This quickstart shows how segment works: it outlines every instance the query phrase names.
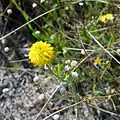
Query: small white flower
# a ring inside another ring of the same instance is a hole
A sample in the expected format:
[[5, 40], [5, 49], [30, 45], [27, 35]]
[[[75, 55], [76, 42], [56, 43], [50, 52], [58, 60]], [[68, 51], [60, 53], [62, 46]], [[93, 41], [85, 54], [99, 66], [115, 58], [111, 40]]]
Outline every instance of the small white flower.
[[57, 114], [56, 113], [53, 117], [54, 120], [58, 120], [59, 119], [59, 115]]
[[40, 34], [40, 31], [35, 31], [35, 34]]
[[4, 93], [9, 91], [9, 88], [5, 88], [1, 91]]
[[24, 54], [25, 57], [28, 57], [28, 54]]
[[120, 49], [117, 49], [117, 52], [120, 53]]
[[71, 76], [75, 78], [78, 77], [78, 73], [75, 71], [76, 72], [71, 72]]
[[33, 8], [37, 7], [37, 5], [38, 4], [34, 3], [32, 5]]
[[35, 76], [33, 79], [34, 82], [38, 81], [40, 78], [36, 73]]
[[9, 47], [5, 47], [4, 50], [6, 52], [10, 51], [9, 50]]
[[71, 65], [73, 67], [74, 67], [79, 63], [75, 60], [72, 60]]
[[41, 0], [40, 3], [42, 3], [46, 0]]
[[48, 69], [47, 65], [44, 65], [44, 69], [47, 70], [48, 70]]
[[85, 52], [83, 48], [81, 51], [82, 56], [83, 55], [85, 55]]
[[65, 10], [69, 10], [69, 9], [68, 5], [66, 8], [65, 6]]
[[8, 9], [7, 11], [8, 15], [12, 14], [12, 9]]
[[70, 70], [70, 66], [69, 65], [65, 65], [64, 69], [65, 71], [69, 71]]
[[65, 64], [69, 64], [70, 62], [70, 60], [66, 60], [65, 63]]
[[1, 42], [3, 45], [7, 42], [6, 41], [5, 39], [2, 39]]
[[83, 3], [80, 2], [79, 5], [82, 6], [83, 6]]

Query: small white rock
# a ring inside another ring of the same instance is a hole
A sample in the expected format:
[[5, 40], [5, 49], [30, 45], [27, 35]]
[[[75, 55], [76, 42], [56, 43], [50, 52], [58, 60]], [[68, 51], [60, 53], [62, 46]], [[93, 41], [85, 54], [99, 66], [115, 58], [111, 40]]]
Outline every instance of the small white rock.
[[65, 71], [69, 71], [71, 67], [69, 65], [65, 65], [64, 69]]
[[45, 95], [43, 93], [39, 95], [38, 99], [39, 101], [43, 101], [45, 99]]
[[5, 47], [4, 50], [6, 52], [10, 51], [9, 50], [9, 47]]
[[38, 75], [36, 73], [35, 76], [33, 79], [34, 82], [38, 81], [40, 79]]
[[75, 78], [78, 77], [78, 73], [75, 71], [76, 72], [71, 72], [71, 76]]
[[9, 88], [5, 88], [1, 91], [4, 93], [9, 91]]
[[36, 31], [35, 34], [40, 34], [40, 31]]
[[8, 9], [7, 11], [8, 15], [12, 14], [12, 9]]
[[34, 3], [32, 5], [33, 8], [37, 7], [37, 5], [38, 4]]
[[76, 60], [72, 60], [71, 65], [73, 67], [77, 66], [78, 62]]
[[16, 120], [21, 120], [19, 118], [15, 117], [13, 118]]
[[74, 120], [78, 120], [75, 118], [71, 119]]
[[57, 114], [56, 113], [53, 117], [54, 120], [58, 120], [60, 116]]

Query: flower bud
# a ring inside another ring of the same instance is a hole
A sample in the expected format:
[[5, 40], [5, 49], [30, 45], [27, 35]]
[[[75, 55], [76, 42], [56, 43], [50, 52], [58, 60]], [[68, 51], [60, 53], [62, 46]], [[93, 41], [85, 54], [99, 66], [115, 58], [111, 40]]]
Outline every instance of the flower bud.
[[70, 70], [70, 66], [69, 65], [65, 65], [64, 69], [65, 71], [69, 71]]
[[8, 15], [12, 14], [12, 9], [8, 9], [7, 11]]
[[75, 72], [71, 72], [71, 76], [75, 78], [79, 77], [78, 76], [78, 74], [75, 70]]
[[9, 47], [5, 47], [4, 50], [6, 52], [10, 51], [9, 50]]
[[71, 63], [71, 66], [74, 67], [79, 63], [75, 60], [74, 59]]
[[38, 4], [34, 3], [32, 5], [33, 8], [37, 7], [37, 5]]

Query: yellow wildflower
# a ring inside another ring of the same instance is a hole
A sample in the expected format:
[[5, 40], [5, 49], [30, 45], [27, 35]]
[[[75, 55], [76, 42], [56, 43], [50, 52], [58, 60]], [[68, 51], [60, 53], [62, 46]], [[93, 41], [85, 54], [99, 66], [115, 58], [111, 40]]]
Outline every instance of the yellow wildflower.
[[34, 64], [34, 66], [39, 66], [40, 67], [41, 66], [48, 65], [52, 60], [54, 56], [53, 46], [52, 48], [51, 45], [46, 43], [42, 41], [40, 41], [35, 43], [34, 43], [30, 49], [30, 51], [28, 55], [29, 55], [30, 62]]
[[108, 14], [100, 16], [99, 20], [102, 22], [106, 23], [108, 20], [113, 20], [114, 18], [113, 14]]
[[113, 20], [114, 18], [112, 14], [106, 14], [106, 19], [109, 20]]
[[100, 64], [100, 63], [102, 59], [101, 59], [98, 57], [97, 57], [94, 62], [94, 65]]
[[104, 14], [102, 17], [101, 15], [99, 19], [100, 21], [105, 23], [106, 21], [106, 16]]

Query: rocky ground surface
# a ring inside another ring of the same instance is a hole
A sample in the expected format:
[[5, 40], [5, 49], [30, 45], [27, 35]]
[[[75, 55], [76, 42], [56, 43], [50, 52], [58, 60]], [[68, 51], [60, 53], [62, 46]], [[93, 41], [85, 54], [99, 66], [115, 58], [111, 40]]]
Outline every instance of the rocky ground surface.
[[[59, 85], [54, 79], [50, 77], [46, 71], [44, 74], [40, 72], [39, 73], [40, 69], [37, 69], [38, 72], [27, 72], [20, 70], [21, 71], [13, 70], [2, 69], [4, 68], [0, 69], [0, 120], [35, 120], [36, 117], [54, 91]], [[102, 111], [98, 109], [97, 111], [92, 108], [88, 108], [88, 104], [87, 103], [83, 103], [79, 105], [78, 110], [75, 106], [71, 108], [56, 114], [47, 120], [78, 120], [77, 115], [80, 111], [80, 120], [119, 120], [119, 118], [112, 117], [110, 113], [108, 114], [107, 115], [106, 111]], [[73, 100], [66, 97], [69, 92], [66, 87], [61, 86], [54, 95], [51, 99], [46, 107], [44, 108], [39, 117], [39, 120], [41, 120], [48, 115], [49, 115], [54, 112], [71, 104], [73, 104]], [[113, 106], [107, 102], [105, 103], [104, 101], [103, 107], [109, 110], [113, 110]], [[96, 111], [97, 113], [94, 112]]]

